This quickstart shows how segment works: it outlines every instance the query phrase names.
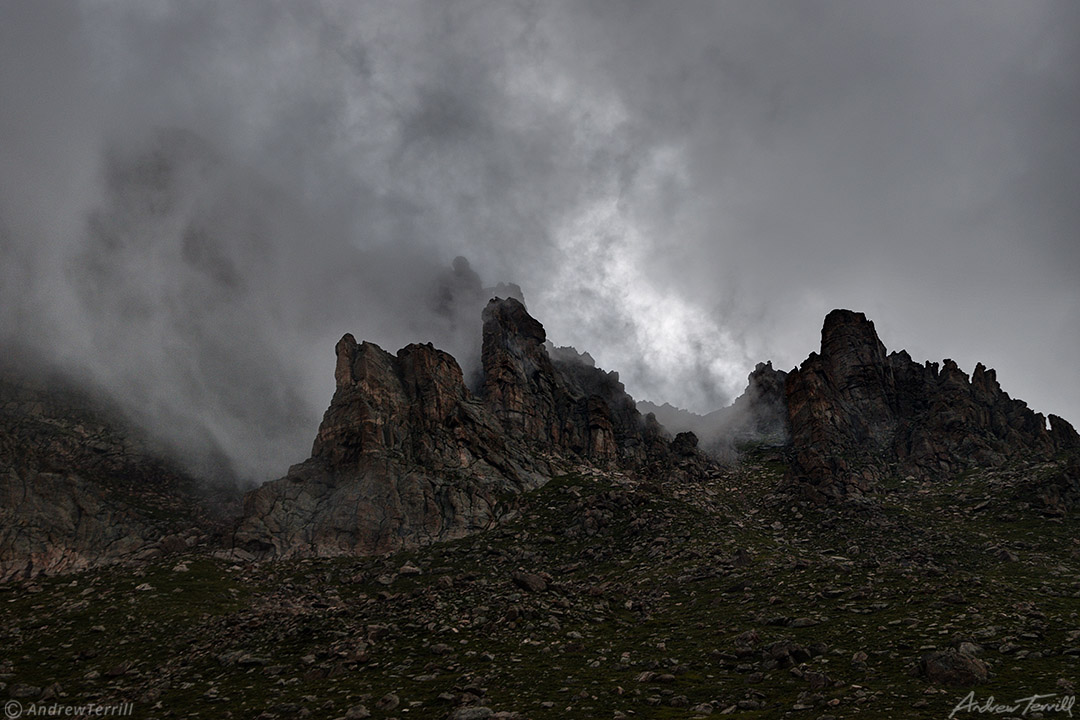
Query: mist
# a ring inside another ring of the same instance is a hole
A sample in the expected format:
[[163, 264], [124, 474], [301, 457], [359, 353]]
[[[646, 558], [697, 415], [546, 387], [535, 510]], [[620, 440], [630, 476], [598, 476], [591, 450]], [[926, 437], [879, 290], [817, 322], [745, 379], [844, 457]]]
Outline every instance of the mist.
[[834, 306], [865, 311], [887, 344], [921, 358], [952, 357], [969, 372], [977, 360], [996, 368], [1004, 388], [1039, 410], [1080, 420], [1080, 386], [1064, 380], [1063, 362], [1080, 355], [1080, 246], [1077, 242], [1080, 138], [1080, 11], [1070, 2], [758, 3], [230, 2], [6, 2], [0, 10], [0, 335], [7, 349], [84, 377], [115, 397], [134, 418], [168, 438], [195, 467], [223, 454], [235, 475], [254, 480], [271, 479], [305, 457], [333, 388], [333, 345], [345, 331], [394, 351], [409, 342], [434, 342], [474, 369], [480, 334], [478, 302], [497, 281], [515, 282], [554, 343], [588, 351], [604, 369], [617, 370], [631, 395], [704, 413], [729, 404], [758, 360], [788, 370], [816, 348], [821, 319]]

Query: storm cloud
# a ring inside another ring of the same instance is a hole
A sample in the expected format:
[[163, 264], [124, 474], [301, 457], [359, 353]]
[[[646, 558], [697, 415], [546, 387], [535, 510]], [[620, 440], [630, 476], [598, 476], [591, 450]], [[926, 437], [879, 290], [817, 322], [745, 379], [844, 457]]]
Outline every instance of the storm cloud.
[[441, 306], [453, 258], [465, 255], [484, 283], [516, 282], [555, 343], [587, 350], [603, 368], [617, 370], [634, 396], [706, 413], [732, 400], [759, 359], [790, 369], [816, 347], [821, 320], [835, 306], [865, 311], [890, 348], [907, 348], [916, 359], [951, 357], [969, 371], [978, 360], [996, 368], [1004, 388], [1040, 410], [1080, 421], [1080, 388], [1069, 372], [1080, 352], [1080, 11], [1073, 2], [445, 2], [247, 2], [101, 0], [96, 2], [10, 2], [0, 7], [0, 330], [4, 344], [94, 380], [184, 450], [215, 447], [243, 477], [268, 479], [305, 456], [332, 388], [332, 347], [344, 331], [393, 349], [428, 339], [471, 363], [480, 328], [470, 309]]

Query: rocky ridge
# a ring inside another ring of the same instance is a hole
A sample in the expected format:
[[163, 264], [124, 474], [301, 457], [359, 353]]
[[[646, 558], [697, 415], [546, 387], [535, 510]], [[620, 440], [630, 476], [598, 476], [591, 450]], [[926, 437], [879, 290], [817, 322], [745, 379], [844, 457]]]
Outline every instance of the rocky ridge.
[[[550, 346], [543, 327], [517, 299], [491, 300], [483, 314], [482, 367], [472, 392], [454, 358], [428, 344], [412, 344], [393, 355], [347, 335], [336, 345], [336, 392], [317, 434], [310, 458], [247, 496], [241, 517], [223, 541], [236, 557], [378, 554], [470, 535], [516, 517], [521, 495], [541, 486], [551, 477], [583, 469], [631, 472], [640, 478], [679, 483], [708, 476], [716, 468], [702, 451], [722, 460], [734, 458], [733, 447], [784, 447], [791, 455], [786, 488], [817, 503], [864, 495], [898, 479], [945, 480], [969, 469], [1006, 467], [1021, 461], [1047, 464], [1015, 487], [1017, 501], [1034, 503], [1045, 514], [1061, 516], [1080, 505], [1080, 440], [1068, 422], [1051, 415], [1048, 421], [1002, 391], [993, 371], [978, 365], [970, 378], [951, 361], [918, 365], [904, 351], [889, 354], [864, 315], [838, 309], [825, 318], [821, 350], [789, 374], [760, 363], [750, 375], [747, 391], [730, 407], [711, 415], [723, 428], [721, 446], [684, 431], [671, 438], [651, 413], [642, 416], [615, 373], [600, 370], [586, 353]], [[0, 534], [0, 579], [76, 570], [104, 563], [138, 561], [212, 540], [230, 501], [225, 490], [207, 502], [209, 491], [148, 445], [115, 414], [60, 382], [35, 382], [8, 371], [0, 384], [0, 512], [6, 520]]]
[[[616, 374], [598, 370], [586, 354], [548, 347], [543, 329], [518, 303], [496, 301], [485, 315], [484, 376], [471, 393], [455, 359], [429, 345], [411, 345], [393, 354], [347, 335], [337, 344], [336, 391], [307, 461], [247, 497], [247, 513], [238, 531], [220, 539], [202, 528], [164, 463], [100, 413], [49, 387], [2, 386], [0, 453], [4, 499], [5, 522], [3, 538], [40, 536], [81, 553], [76, 562], [23, 565], [0, 586], [0, 691], [22, 704], [134, 703], [137, 713], [159, 717], [356, 718], [429, 717], [453, 720], [625, 717], [945, 718], [967, 691], [1009, 701], [1035, 693], [1072, 697], [1080, 658], [1080, 545], [1076, 512], [1080, 457], [1065, 421], [1046, 421], [1000, 391], [991, 371], [980, 369], [969, 379], [957, 370], [915, 365], [904, 353], [887, 354], [866, 317], [838, 310], [825, 323], [822, 350], [789, 375], [759, 365], [745, 398], [786, 396], [791, 443], [753, 442], [730, 467], [705, 463], [690, 432], [669, 439], [650, 417], [637, 415]], [[53, 489], [49, 476], [79, 479], [101, 504], [64, 505], [71, 491]], [[45, 509], [54, 505], [75, 525], [49, 530]], [[27, 578], [36, 571], [84, 569], [79, 575]], [[840, 463], [811, 478], [814, 458]], [[123, 551], [94, 558], [95, 542]], [[22, 492], [40, 495], [24, 512]]]
[[[1002, 391], [994, 371], [978, 364], [970, 377], [951, 360], [918, 364], [904, 350], [888, 354], [871, 321], [861, 313], [835, 309], [825, 318], [820, 349], [787, 376], [786, 397], [794, 459], [790, 475], [800, 492], [818, 502], [868, 492], [886, 477], [945, 478], [975, 467], [994, 467], [1021, 459], [1049, 459], [1060, 453], [1080, 449], [1080, 438], [1069, 423], [1053, 414], [1046, 418]], [[1063, 484], [1054, 501], [1063, 509], [1076, 506], [1080, 489], [1074, 480]]]
[[410, 345], [394, 355], [347, 335], [337, 344], [336, 391], [317, 434], [310, 460], [291, 468], [287, 476], [249, 493], [233, 542], [251, 553], [290, 556], [379, 553], [463, 536], [490, 526], [513, 513], [515, 497], [542, 484], [555, 473], [580, 465], [679, 473], [683, 467], [703, 468], [707, 464], [687, 437], [675, 451], [654, 419], [642, 418], [616, 375], [565, 358], [556, 363], [549, 356], [544, 328], [517, 299], [493, 299], [483, 311], [483, 380], [478, 396], [470, 392], [455, 358], [429, 345]]

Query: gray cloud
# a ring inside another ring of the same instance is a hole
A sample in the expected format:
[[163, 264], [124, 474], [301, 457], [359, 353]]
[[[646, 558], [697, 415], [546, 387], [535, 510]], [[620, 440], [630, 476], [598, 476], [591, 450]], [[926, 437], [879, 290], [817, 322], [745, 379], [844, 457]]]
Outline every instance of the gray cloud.
[[637, 396], [707, 412], [737, 394], [756, 360], [792, 367], [815, 347], [822, 316], [834, 306], [859, 308], [875, 319], [886, 343], [921, 357], [994, 365], [1005, 388], [1040, 409], [1080, 420], [1080, 386], [1062, 380], [1066, 361], [1080, 354], [1080, 261], [1078, 195], [1080, 15], [1073, 3], [534, 3], [530, 2], [304, 3], [114, 1], [7, 3], [0, 15], [0, 335], [96, 380], [187, 449], [215, 446], [246, 476], [269, 477], [304, 456], [331, 391], [332, 343], [346, 330], [394, 349], [413, 340], [432, 340], [463, 358], [474, 358], [478, 329], [464, 310], [440, 311], [437, 299], [452, 258], [464, 254], [485, 282], [517, 281], [554, 342], [586, 349]]

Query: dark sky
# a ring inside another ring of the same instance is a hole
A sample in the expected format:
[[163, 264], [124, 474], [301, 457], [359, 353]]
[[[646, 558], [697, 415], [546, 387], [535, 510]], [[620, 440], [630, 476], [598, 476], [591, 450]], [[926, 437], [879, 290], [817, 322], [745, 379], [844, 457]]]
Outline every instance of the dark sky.
[[1030, 0], [791, 2], [304, 2], [169, 0], [29, 1], [0, 4], [0, 335], [92, 377], [188, 447], [216, 443], [243, 474], [271, 478], [305, 456], [332, 389], [332, 344], [346, 330], [391, 349], [429, 339], [467, 359], [479, 328], [459, 313], [440, 314], [431, 296], [454, 256], [465, 255], [485, 282], [515, 281], [554, 342], [589, 351], [604, 368], [618, 370], [634, 397], [707, 411], [728, 403], [759, 359], [790, 369], [816, 348], [822, 317], [835, 306], [865, 311], [890, 349], [907, 348], [916, 360], [952, 357], [968, 372], [979, 360], [996, 369], [1004, 389], [1039, 410], [1080, 422], [1080, 122], [1080, 3]]

